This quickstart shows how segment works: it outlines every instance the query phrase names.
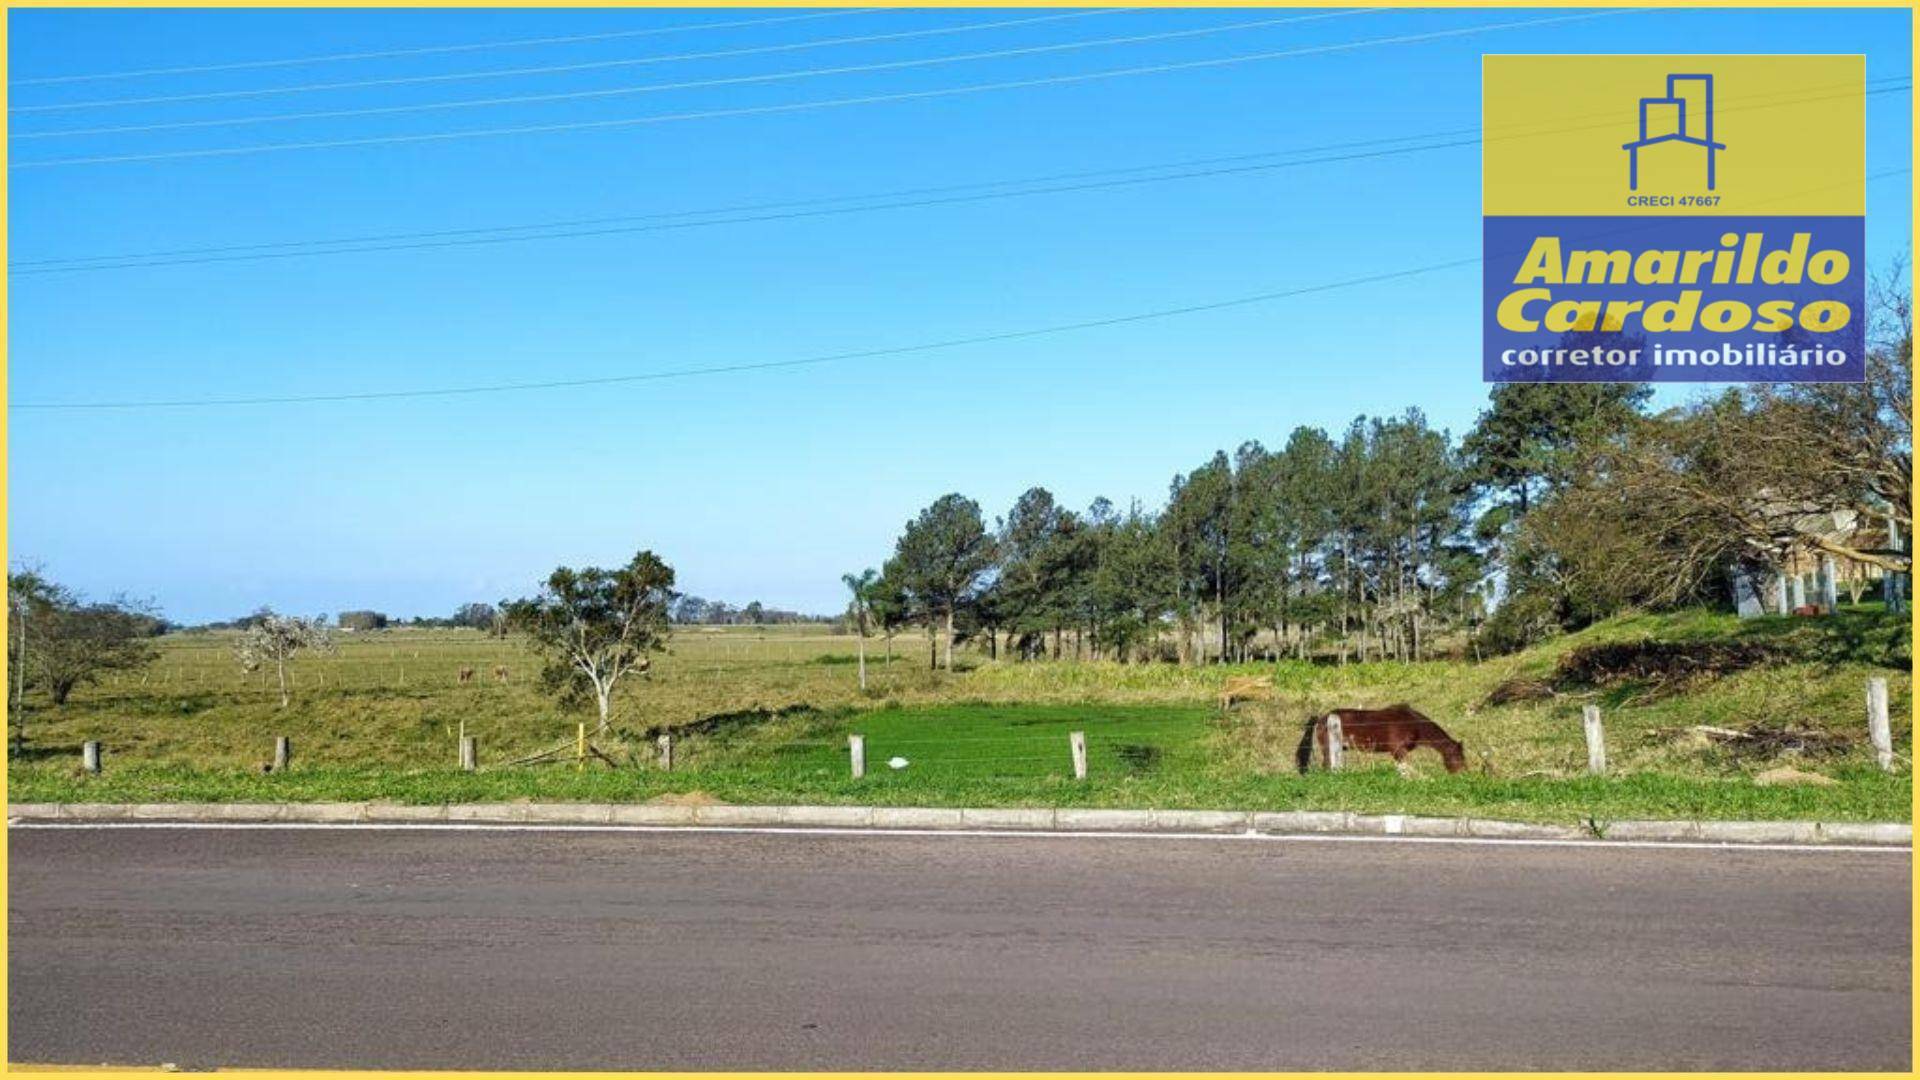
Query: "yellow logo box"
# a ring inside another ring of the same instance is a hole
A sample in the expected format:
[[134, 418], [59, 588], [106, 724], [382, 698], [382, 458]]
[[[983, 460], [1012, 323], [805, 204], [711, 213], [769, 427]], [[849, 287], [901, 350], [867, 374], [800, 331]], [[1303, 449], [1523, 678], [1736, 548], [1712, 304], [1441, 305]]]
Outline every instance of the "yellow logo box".
[[1856, 55], [1489, 55], [1483, 61], [1483, 212], [1488, 215], [1724, 215], [1765, 214], [1862, 215], [1864, 211], [1864, 57]]

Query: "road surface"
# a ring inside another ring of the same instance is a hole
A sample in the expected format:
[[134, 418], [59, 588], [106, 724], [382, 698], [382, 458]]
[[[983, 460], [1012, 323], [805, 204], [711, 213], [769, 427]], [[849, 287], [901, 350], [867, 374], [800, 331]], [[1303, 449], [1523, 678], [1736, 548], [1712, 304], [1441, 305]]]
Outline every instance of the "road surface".
[[391, 1068], [864, 1069], [1908, 1069], [1910, 1058], [1910, 854], [1136, 838], [1041, 838], [672, 832], [49, 828], [10, 830], [9, 1059], [15, 1062]]

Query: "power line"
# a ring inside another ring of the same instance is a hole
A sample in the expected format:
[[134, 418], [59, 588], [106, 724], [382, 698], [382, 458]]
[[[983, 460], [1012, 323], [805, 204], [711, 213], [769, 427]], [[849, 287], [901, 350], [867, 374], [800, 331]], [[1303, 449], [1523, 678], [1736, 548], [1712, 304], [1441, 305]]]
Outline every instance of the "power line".
[[1583, 21], [1631, 13], [1631, 9], [1612, 9], [1563, 15], [1241, 55], [954, 87], [835, 99], [615, 119], [291, 143], [276, 143], [150, 153], [47, 159], [10, 163], [12, 170], [246, 155], [266, 153], [444, 141], [472, 138], [627, 128], [653, 124], [756, 115], [767, 115], [911, 100], [922, 100], [993, 91], [1079, 83], [1123, 77], [1212, 68], [1259, 61], [1328, 54], [1378, 46], [1418, 43], [1495, 31]]
[[556, 240], [832, 216], [887, 210], [916, 208], [1110, 188], [1255, 172], [1408, 153], [1479, 145], [1478, 137], [1423, 145], [1300, 159], [1275, 163], [1253, 164], [1157, 175], [910, 200], [685, 221], [544, 232], [531, 235], [478, 236], [322, 249], [75, 265], [30, 267], [11, 271], [17, 274], [28, 275], [99, 270], [132, 269], [219, 262], [254, 261], [312, 256], [476, 246], [532, 240]]
[[1478, 257], [1225, 300], [1097, 319], [901, 346], [820, 355], [804, 358], [686, 368], [640, 374], [405, 390], [309, 395], [88, 402], [12, 403], [10, 409], [38, 411], [218, 407], [347, 402], [459, 396], [614, 385], [693, 377], [811, 366], [844, 361], [899, 356], [1047, 336], [1214, 311], [1405, 278], [1479, 263]]
[[[1091, 319], [898, 346], [825, 354], [791, 359], [693, 367], [634, 374], [386, 391], [365, 391], [326, 394], [75, 402], [10, 402], [9, 409], [40, 411], [102, 411], [337, 403], [451, 397], [631, 384], [715, 375], [805, 367], [847, 361], [895, 357], [1066, 334], [1231, 309], [1417, 277], [1482, 263], [1483, 255], [1221, 300]], [[1663, 227], [1662, 218], [1642, 219], [1606, 235], [1619, 235]], [[1864, 181], [1875, 181], [1912, 173], [1910, 166], [1869, 175]]]
[[399, 114], [415, 112], [597, 99], [658, 92], [779, 82], [797, 79], [880, 72], [1062, 52], [1106, 46], [1147, 43], [1373, 13], [1380, 9], [1357, 10], [1270, 18], [1171, 31], [1019, 47], [970, 53], [665, 83], [486, 98], [328, 110], [23, 133], [12, 136], [22, 140], [91, 136]]
[[52, 76], [10, 80], [10, 86], [65, 84], [78, 82], [203, 73], [392, 58], [509, 48], [579, 43], [827, 19], [889, 10], [884, 8], [855, 8], [717, 22], [675, 25], [619, 31], [486, 42], [232, 62], [202, 65]]
[[710, 51], [585, 62], [571, 64], [485, 70], [170, 95], [46, 104], [11, 108], [7, 111], [17, 114], [206, 101], [250, 97], [498, 78], [568, 73], [623, 67], [737, 57], [927, 37], [1040, 23], [1080, 19], [1123, 12], [1132, 9], [1106, 8], [911, 30]]
[[[1014, 198], [1292, 168], [1298, 166], [1391, 156], [1597, 129], [1610, 124], [1594, 124], [1498, 134], [1483, 138], [1472, 128], [1351, 141], [1307, 147], [1098, 170], [1086, 170], [1031, 177], [659, 213], [444, 230], [375, 234], [338, 238], [42, 259], [12, 263], [9, 269], [19, 276], [484, 245], [540, 240], [565, 239], [804, 218]], [[1748, 111], [1838, 98], [1867, 97], [1908, 90], [1907, 75], [1874, 79], [1864, 91], [1772, 101], [1765, 95], [1729, 99], [1720, 105], [1723, 112]], [[1262, 161], [1276, 156], [1295, 159], [1278, 162]], [[868, 205], [839, 206], [852, 201]]]

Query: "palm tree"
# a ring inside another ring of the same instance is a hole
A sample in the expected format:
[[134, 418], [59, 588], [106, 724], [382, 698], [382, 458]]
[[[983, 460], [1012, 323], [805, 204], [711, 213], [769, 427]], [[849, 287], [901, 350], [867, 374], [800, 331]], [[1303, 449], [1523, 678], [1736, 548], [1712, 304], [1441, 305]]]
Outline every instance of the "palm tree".
[[854, 622], [858, 637], [858, 661], [859, 687], [863, 693], [867, 688], [867, 676], [864, 646], [872, 607], [873, 593], [880, 574], [874, 569], [868, 568], [858, 575], [849, 573], [842, 576], [843, 583], [850, 589], [851, 597], [848, 613]]

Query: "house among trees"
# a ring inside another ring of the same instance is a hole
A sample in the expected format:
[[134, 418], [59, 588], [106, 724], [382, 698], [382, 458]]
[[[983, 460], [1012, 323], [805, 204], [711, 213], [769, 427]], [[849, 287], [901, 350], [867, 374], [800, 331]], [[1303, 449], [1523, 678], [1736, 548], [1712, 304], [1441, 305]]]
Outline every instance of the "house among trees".
[[1877, 590], [1887, 602], [1889, 611], [1901, 611], [1905, 591], [1903, 578], [1869, 562], [1834, 555], [1820, 549], [1814, 541], [1825, 539], [1855, 550], [1898, 546], [1897, 537], [1889, 540], [1888, 525], [1862, 522], [1855, 511], [1841, 510], [1799, 523], [1799, 529], [1809, 539], [1790, 548], [1784, 559], [1774, 566], [1748, 566], [1731, 574], [1736, 609], [1741, 618], [1802, 613], [1829, 614], [1836, 610], [1843, 593], [1850, 604]]

